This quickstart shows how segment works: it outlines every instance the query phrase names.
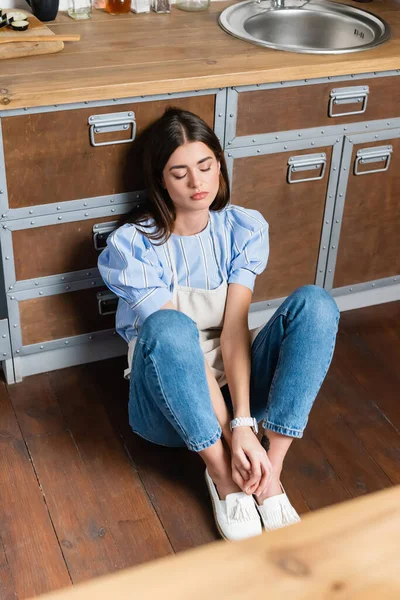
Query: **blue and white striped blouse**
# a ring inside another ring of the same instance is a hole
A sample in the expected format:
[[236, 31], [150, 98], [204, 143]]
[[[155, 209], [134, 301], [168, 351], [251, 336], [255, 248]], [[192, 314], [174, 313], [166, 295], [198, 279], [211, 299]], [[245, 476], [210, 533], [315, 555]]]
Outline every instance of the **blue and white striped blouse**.
[[[187, 236], [172, 234], [170, 240], [175, 254], [178, 283], [183, 286], [204, 289], [216, 289], [221, 283], [221, 272], [228, 283], [239, 283], [253, 290], [256, 276], [266, 268], [269, 252], [268, 224], [259, 211], [230, 204], [219, 212], [211, 211], [212, 229], [209, 222], [206, 228], [198, 234]], [[112, 233], [108, 238], [106, 247], [99, 256], [98, 267], [106, 286], [119, 297], [116, 319], [116, 330], [128, 343], [137, 336], [146, 318], [172, 299], [172, 274], [171, 261], [166, 243], [156, 246], [140, 231], [140, 226], [125, 224]], [[216, 254], [214, 255], [211, 236], [212, 230]], [[221, 267], [219, 272], [216, 259]]]

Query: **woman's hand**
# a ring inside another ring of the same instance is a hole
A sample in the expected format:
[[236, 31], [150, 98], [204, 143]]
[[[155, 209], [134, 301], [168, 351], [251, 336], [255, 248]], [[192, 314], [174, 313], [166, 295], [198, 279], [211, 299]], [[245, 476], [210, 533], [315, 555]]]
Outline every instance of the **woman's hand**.
[[272, 466], [266, 452], [253, 432], [251, 427], [235, 427], [232, 432], [231, 460], [232, 468], [232, 479], [242, 490], [248, 494], [262, 495], [268, 487], [272, 474]]

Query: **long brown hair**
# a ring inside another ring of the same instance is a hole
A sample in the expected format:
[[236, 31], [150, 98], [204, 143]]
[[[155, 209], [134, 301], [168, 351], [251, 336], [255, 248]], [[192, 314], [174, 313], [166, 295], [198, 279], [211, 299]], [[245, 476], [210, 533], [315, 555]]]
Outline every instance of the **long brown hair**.
[[[129, 223], [140, 225], [142, 232], [151, 240], [165, 242], [170, 237], [176, 217], [175, 207], [167, 191], [162, 184], [162, 174], [165, 166], [173, 152], [179, 147], [188, 142], [200, 141], [210, 148], [220, 165], [219, 189], [213, 202], [210, 206], [210, 210], [217, 211], [222, 210], [229, 202], [230, 198], [228, 174], [223, 151], [217, 137], [211, 128], [198, 116], [190, 112], [170, 106], [160, 118], [151, 125], [145, 133], [143, 155], [143, 171], [147, 194], [146, 201], [135, 206], [130, 212], [123, 216], [120, 224]], [[144, 232], [144, 222], [150, 218], [154, 221], [151, 224], [152, 232]]]

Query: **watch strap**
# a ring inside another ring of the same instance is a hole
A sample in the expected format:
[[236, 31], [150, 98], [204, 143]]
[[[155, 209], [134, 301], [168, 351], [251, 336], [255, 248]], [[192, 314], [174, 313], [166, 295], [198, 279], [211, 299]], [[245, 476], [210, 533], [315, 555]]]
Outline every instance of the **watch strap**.
[[257, 421], [255, 418], [251, 417], [237, 417], [230, 421], [230, 429], [231, 431], [235, 428], [239, 426], [246, 426], [251, 427], [254, 433], [257, 434], [258, 432], [258, 426]]

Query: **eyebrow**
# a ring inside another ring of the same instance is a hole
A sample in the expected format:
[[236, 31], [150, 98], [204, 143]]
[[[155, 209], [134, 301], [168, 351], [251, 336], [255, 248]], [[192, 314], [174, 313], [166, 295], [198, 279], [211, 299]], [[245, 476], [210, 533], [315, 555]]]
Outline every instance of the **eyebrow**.
[[[169, 171], [171, 171], [174, 169], [179, 169], [188, 168], [188, 166], [186, 165], [175, 165], [171, 167], [170, 167]], [[198, 161], [197, 165], [201, 164], [208, 160], [213, 158], [212, 156], [208, 156]]]

